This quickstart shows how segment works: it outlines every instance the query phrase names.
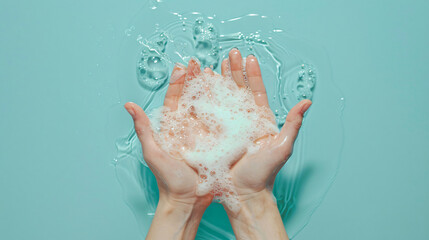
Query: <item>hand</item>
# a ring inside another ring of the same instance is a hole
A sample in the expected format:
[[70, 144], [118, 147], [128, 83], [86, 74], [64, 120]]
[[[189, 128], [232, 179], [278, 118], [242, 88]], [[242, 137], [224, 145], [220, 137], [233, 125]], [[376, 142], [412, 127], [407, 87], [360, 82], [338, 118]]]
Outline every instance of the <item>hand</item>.
[[[141, 107], [130, 102], [125, 104], [125, 108], [133, 118], [135, 130], [142, 145], [144, 159], [155, 176], [157, 181], [160, 196], [156, 212], [151, 227], [147, 236], [148, 239], [192, 239], [195, 235], [202, 216], [205, 210], [212, 202], [213, 196], [209, 194], [202, 196], [197, 196], [196, 191], [198, 176], [196, 172], [182, 159], [175, 159], [159, 147], [155, 141], [149, 119]], [[200, 73], [200, 66], [195, 60], [191, 60], [187, 68], [182, 65], [176, 65], [172, 73], [169, 86], [165, 97], [164, 106], [169, 108], [173, 111], [177, 110], [179, 98], [180, 98], [185, 81], [193, 78]]]
[[[287, 237], [276, 205], [271, 193], [276, 175], [286, 162], [292, 153], [294, 143], [303, 120], [303, 115], [313, 103], [309, 100], [303, 100], [291, 109], [287, 116], [285, 124], [279, 133], [273, 136], [268, 135], [258, 139], [256, 143], [260, 145], [260, 149], [256, 153], [250, 154], [246, 154], [233, 165], [230, 171], [233, 183], [238, 194], [242, 207], [239, 213], [234, 213], [225, 208], [229, 216], [237, 237], [264, 239], [286, 239]], [[255, 56], [251, 55], [246, 58], [246, 71], [248, 83], [244, 81], [245, 77], [243, 73], [242, 57], [240, 53], [237, 49], [232, 49], [229, 54], [229, 60], [225, 59], [222, 63], [222, 75], [230, 75], [239, 87], [245, 87], [247, 83], [254, 95], [255, 103], [259, 106], [263, 106], [269, 108], [266, 91], [264, 86], [258, 61]]]

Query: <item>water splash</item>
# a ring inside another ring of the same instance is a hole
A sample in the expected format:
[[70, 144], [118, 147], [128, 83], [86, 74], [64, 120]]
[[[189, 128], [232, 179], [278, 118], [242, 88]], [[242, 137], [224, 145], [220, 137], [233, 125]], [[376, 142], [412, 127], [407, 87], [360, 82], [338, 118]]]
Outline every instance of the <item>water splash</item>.
[[306, 99], [313, 99], [313, 93], [315, 89], [316, 82], [317, 76], [316, 72], [315, 67], [310, 64], [306, 63], [302, 63], [301, 65], [293, 68], [286, 72], [286, 79], [279, 90], [281, 92], [280, 96], [282, 99], [282, 104], [286, 109], [290, 109], [300, 101]]
[[204, 18], [200, 17], [195, 22], [193, 29], [193, 38], [195, 42], [195, 55], [200, 61], [202, 66], [205, 67], [217, 68], [219, 61], [219, 42], [217, 30], [213, 24], [205, 21]]
[[165, 50], [168, 40], [167, 35], [163, 33], [159, 35], [157, 39], [150, 41], [141, 41], [142, 47], [140, 57], [137, 63], [137, 78], [141, 86], [150, 90], [156, 91], [163, 86], [168, 78], [169, 70], [169, 65], [167, 56], [165, 54]]

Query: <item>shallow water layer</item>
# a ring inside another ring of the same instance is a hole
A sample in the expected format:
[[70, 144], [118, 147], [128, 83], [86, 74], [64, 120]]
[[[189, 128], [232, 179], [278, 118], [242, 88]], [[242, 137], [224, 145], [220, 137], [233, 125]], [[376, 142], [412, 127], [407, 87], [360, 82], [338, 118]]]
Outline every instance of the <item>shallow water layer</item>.
[[[198, 12], [184, 12], [172, 11], [168, 2], [164, 3], [153, 2], [141, 10], [124, 33], [124, 46], [121, 50], [120, 61], [131, 61], [128, 69], [119, 69], [118, 87], [123, 103], [134, 97], [147, 112], [162, 104], [171, 71], [175, 62], [186, 63], [192, 57], [197, 57], [203, 65], [219, 71], [220, 63], [232, 47], [237, 47], [243, 55], [254, 54], [259, 60], [271, 107], [276, 117], [277, 124], [281, 127], [289, 110], [302, 99], [312, 99], [314, 103], [304, 122], [304, 126], [296, 143], [293, 156], [278, 174], [273, 191], [288, 234], [292, 239], [307, 224], [311, 216], [320, 204], [334, 179], [339, 165], [343, 139], [341, 113], [344, 103], [344, 99], [331, 80], [329, 60], [324, 52], [313, 44], [300, 39], [290, 37], [286, 31], [276, 28], [276, 23], [281, 17], [272, 17], [256, 14], [250, 14], [221, 19], [213, 15], [204, 15]], [[142, 156], [141, 147], [133, 129], [127, 136], [117, 141], [118, 155], [115, 161], [117, 177], [124, 190], [125, 200], [132, 210], [140, 224], [144, 236], [147, 231], [155, 210], [158, 196], [155, 178], [146, 165]], [[221, 206], [213, 203], [204, 216], [196, 239], [233, 239], [233, 233]], [[143, 17], [158, 15], [157, 21]], [[130, 72], [134, 73], [134, 77], [124, 80], [122, 76], [130, 76]]]

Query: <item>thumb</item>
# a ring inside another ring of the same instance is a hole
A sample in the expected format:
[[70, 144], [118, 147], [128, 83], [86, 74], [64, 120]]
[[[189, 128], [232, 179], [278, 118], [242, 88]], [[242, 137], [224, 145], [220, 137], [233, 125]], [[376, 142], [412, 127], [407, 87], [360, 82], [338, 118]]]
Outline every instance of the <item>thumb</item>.
[[157, 161], [160, 160], [164, 160], [164, 158], [161, 158], [162, 154], [153, 136], [153, 132], [149, 118], [141, 107], [134, 103], [128, 101], [124, 107], [129, 113], [132, 117], [134, 122], [134, 127], [137, 135], [142, 147], [143, 155], [144, 160], [155, 175], [157, 179], [164, 171], [163, 169], [169, 169], [169, 166], [171, 166], [170, 162], [166, 161]]
[[292, 153], [293, 146], [298, 134], [302, 124], [304, 114], [312, 104], [311, 100], [303, 100], [293, 107], [287, 115], [285, 123], [280, 132], [279, 137], [281, 142], [281, 146], [288, 156]]
[[134, 103], [130, 102], [129, 102], [124, 105], [124, 106], [133, 119], [136, 133], [142, 144], [143, 148], [149, 143], [153, 141], [152, 129], [150, 124], [150, 120], [149, 119], [141, 107]]

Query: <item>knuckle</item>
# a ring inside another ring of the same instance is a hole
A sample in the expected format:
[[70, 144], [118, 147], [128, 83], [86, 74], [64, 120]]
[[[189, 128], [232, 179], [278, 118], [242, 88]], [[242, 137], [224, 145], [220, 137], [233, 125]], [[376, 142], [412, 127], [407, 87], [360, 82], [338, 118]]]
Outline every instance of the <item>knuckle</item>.
[[135, 131], [136, 133], [139, 137], [143, 136], [144, 132], [144, 129], [143, 128], [136, 125], [135, 127]]
[[287, 121], [285, 122], [290, 124], [293, 123], [294, 119], [288, 114], [285, 121]]
[[137, 127], [135, 130], [137, 135], [140, 137], [143, 135], [143, 131], [141, 129], [137, 129]]
[[294, 128], [293, 129], [298, 131], [301, 128], [302, 124], [302, 118], [298, 116], [295, 118], [289, 117], [289, 115], [286, 119], [286, 123], [290, 125], [290, 126]]
[[298, 121], [297, 119], [293, 125], [296, 131], [297, 130], [298, 131], [301, 127], [302, 126], [302, 122], [299, 118]]

